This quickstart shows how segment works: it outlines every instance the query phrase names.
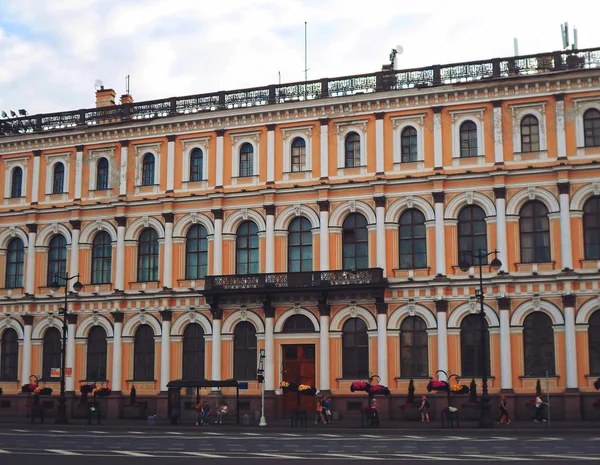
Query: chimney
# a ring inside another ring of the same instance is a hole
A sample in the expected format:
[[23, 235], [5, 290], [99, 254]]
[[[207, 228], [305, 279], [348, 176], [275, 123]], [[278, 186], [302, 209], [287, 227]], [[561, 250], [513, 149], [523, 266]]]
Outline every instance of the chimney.
[[102, 85], [99, 90], [96, 91], [96, 108], [107, 107], [115, 105], [115, 100], [116, 94], [113, 89], [106, 89]]
[[133, 98], [130, 94], [126, 93], [126, 94], [121, 95], [120, 100], [121, 105], [133, 103]]

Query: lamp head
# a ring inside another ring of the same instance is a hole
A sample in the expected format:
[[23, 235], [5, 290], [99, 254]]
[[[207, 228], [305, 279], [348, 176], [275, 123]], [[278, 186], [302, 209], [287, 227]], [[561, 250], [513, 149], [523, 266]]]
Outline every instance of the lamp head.
[[464, 272], [468, 272], [471, 266], [471, 265], [468, 261], [463, 258], [459, 264], [459, 268]]
[[490, 267], [494, 270], [498, 270], [502, 267], [502, 263], [497, 257], [495, 258], [494, 258], [490, 264]]
[[265, 349], [260, 349], [260, 354], [259, 352], [260, 358], [265, 358]]
[[56, 280], [51, 283], [50, 287], [52, 291], [56, 292], [60, 287], [59, 283]]
[[83, 288], [83, 284], [78, 280], [73, 285], [73, 290], [76, 292], [80, 292]]

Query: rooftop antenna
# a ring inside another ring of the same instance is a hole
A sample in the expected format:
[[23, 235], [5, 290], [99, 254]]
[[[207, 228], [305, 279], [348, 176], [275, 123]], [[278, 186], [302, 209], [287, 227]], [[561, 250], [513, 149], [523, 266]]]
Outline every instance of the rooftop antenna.
[[402, 46], [401, 45], [397, 45], [391, 52], [389, 56], [389, 57], [393, 71], [399, 69], [399, 60], [398, 56], [402, 54], [404, 50]]
[[307, 95], [307, 74], [308, 70], [307, 61], [307, 23], [305, 20], [304, 27], [304, 79], [305, 83], [304, 90], [304, 97], [306, 101]]
[[96, 79], [94, 85], [96, 91], [100, 90], [104, 88], [103, 83], [100, 79]]
[[563, 49], [568, 49], [569, 45], [568, 22], [564, 22], [566, 23], [561, 24], [561, 32], [563, 47]]
[[518, 56], [519, 55], [518, 44], [518, 39], [516, 38], [515, 37], [513, 41], [514, 49], [514, 56]]
[[126, 94], [130, 95], [130, 75], [127, 75], [126, 78]]
[[279, 85], [281, 85], [281, 73], [282, 72], [278, 71], [278, 77]]
[[577, 29], [575, 28], [573, 28], [573, 43], [572, 47], [574, 50], [578, 50], [578, 38]]

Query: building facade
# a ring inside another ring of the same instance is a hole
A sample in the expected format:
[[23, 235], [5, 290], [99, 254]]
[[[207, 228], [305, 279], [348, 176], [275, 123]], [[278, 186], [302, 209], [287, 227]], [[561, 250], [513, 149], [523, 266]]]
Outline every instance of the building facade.
[[[332, 395], [338, 412], [360, 409], [363, 397], [349, 392], [350, 383], [377, 374], [392, 393], [390, 416], [398, 416], [411, 378], [420, 394], [439, 369], [480, 385], [482, 356], [488, 358], [490, 394], [508, 393], [522, 418], [539, 378], [555, 397], [554, 418], [592, 416], [600, 359], [600, 49], [588, 49], [357, 76], [136, 103], [126, 94], [117, 106], [114, 90], [97, 90], [97, 109], [22, 117], [0, 122], [0, 180], [5, 190], [0, 213], [0, 385], [4, 392], [2, 413], [24, 411], [21, 386], [36, 374], [58, 393], [58, 380], [50, 376], [60, 363], [65, 283], [52, 290], [56, 278], [79, 275], [84, 290], [68, 293], [67, 392], [78, 392], [80, 383], [103, 382], [113, 390], [113, 403], [128, 395], [133, 385], [150, 410], [164, 411], [167, 382], [177, 379], [248, 380], [241, 408], [257, 411], [260, 387], [256, 380], [258, 352], [265, 349], [265, 386], [270, 413], [283, 416], [295, 403], [279, 391], [281, 381], [304, 382]], [[479, 302], [475, 297], [479, 268], [471, 253], [496, 251], [503, 265], [498, 272], [483, 266], [487, 349], [482, 353]], [[457, 264], [470, 259], [470, 269], [464, 273]]]

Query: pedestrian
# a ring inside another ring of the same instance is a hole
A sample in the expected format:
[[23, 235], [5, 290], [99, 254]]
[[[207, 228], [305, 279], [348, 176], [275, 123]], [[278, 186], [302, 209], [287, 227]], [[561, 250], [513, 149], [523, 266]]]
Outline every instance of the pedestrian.
[[535, 414], [534, 421], [537, 422], [546, 422], [546, 420], [543, 416], [543, 407], [548, 404], [542, 400], [541, 396], [540, 395], [536, 395], [535, 404]]
[[427, 396], [422, 396], [421, 403], [419, 410], [420, 412], [421, 410], [421, 422], [425, 422], [425, 420], [428, 424], [430, 421], [428, 411], [430, 407], [430, 404], [426, 397]]
[[195, 411], [196, 425], [197, 427], [202, 421], [202, 410], [203, 404], [200, 402], [198, 402], [195, 407]]
[[202, 424], [207, 425], [209, 424], [211, 411], [210, 406], [207, 401], [204, 401], [202, 407]]
[[330, 424], [332, 421], [331, 405], [331, 401], [327, 396], [323, 396], [322, 405], [323, 412], [326, 420], [327, 424]]
[[316, 413], [315, 420], [315, 424], [318, 424], [320, 420], [321, 421], [326, 424], [326, 421], [323, 412], [322, 398], [317, 397]]
[[511, 421], [509, 417], [507, 406], [506, 398], [504, 394], [500, 394], [500, 412], [498, 420], [498, 424], [502, 424], [502, 423], [506, 422], [506, 424], [511, 424]]
[[228, 410], [227, 406], [223, 401], [218, 409], [217, 415], [217, 419], [214, 424], [222, 424], [223, 419], [226, 414], [227, 416]]

